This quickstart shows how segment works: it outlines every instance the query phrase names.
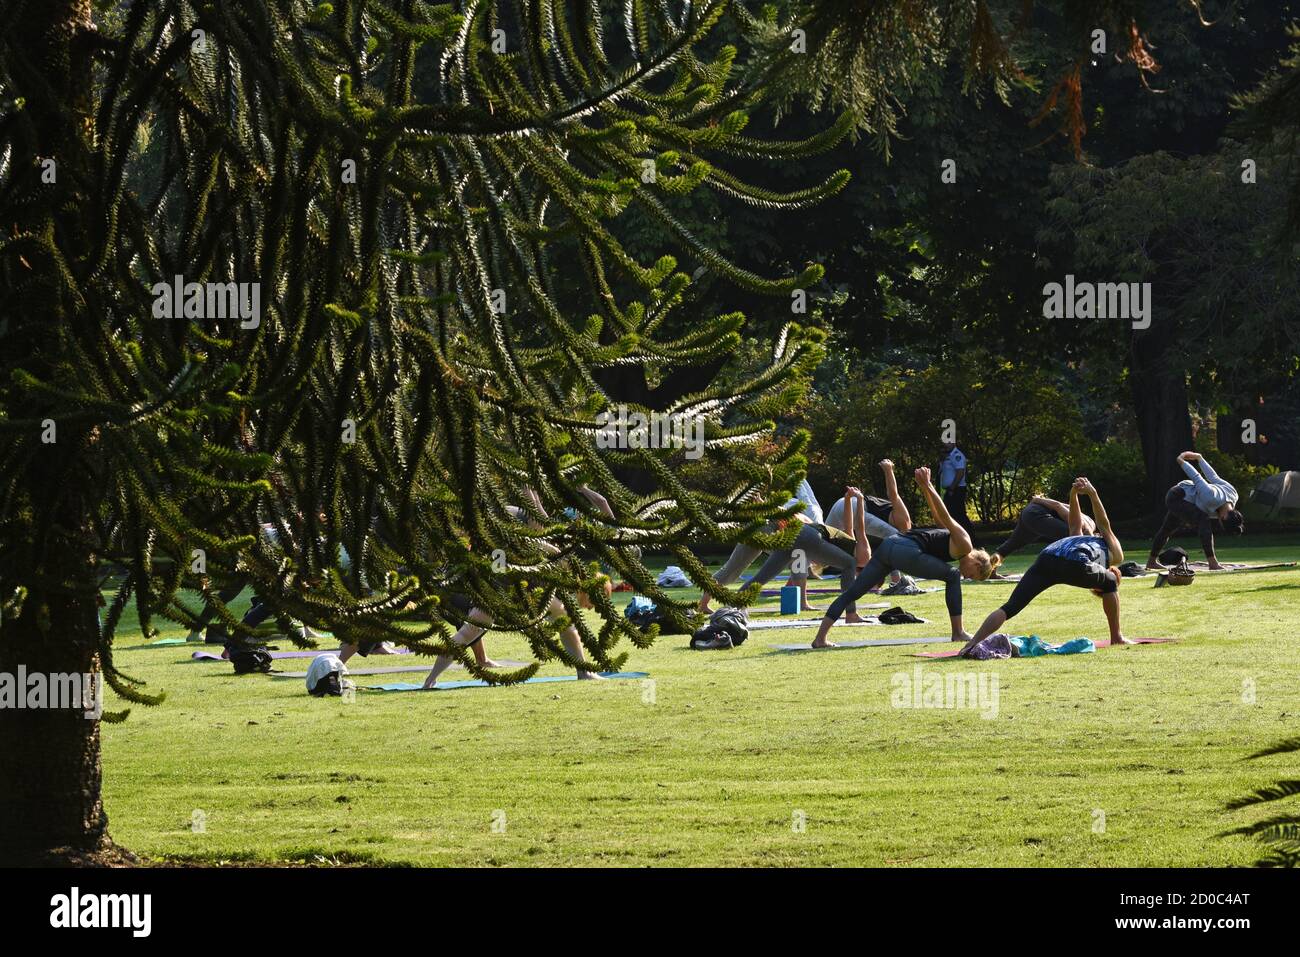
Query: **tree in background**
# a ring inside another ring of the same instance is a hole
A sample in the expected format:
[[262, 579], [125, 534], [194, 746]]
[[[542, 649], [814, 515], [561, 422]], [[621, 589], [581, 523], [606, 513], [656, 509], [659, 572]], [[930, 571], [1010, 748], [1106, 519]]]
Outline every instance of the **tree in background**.
[[[672, 211], [674, 199], [702, 189], [768, 209], [807, 209], [845, 185], [842, 172], [786, 192], [750, 186], [727, 166], [796, 161], [847, 134], [852, 118], [799, 142], [745, 134], [748, 117], [779, 85], [799, 23], [832, 29], [810, 3], [783, 23], [755, 17], [740, 3], [563, 3], [552, 0], [438, 5], [412, 0], [103, 3], [99, 30], [90, 0], [6, 0], [0, 7], [0, 416], [0, 672], [99, 674], [128, 702], [160, 700], [113, 665], [112, 636], [129, 601], [148, 636], [158, 615], [193, 626], [187, 591], [200, 591], [232, 632], [254, 642], [270, 631], [244, 629], [217, 595], [223, 585], [251, 584], [286, 629], [290, 615], [350, 642], [389, 640], [474, 662], [448, 640], [458, 593], [527, 636], [539, 660], [569, 659], [544, 611], [556, 597], [579, 629], [593, 668], [617, 668], [620, 636], [644, 643], [594, 587], [593, 555], [676, 613], [628, 545], [661, 547], [698, 578], [704, 572], [687, 549], [700, 538], [772, 544], [758, 533], [803, 469], [801, 436], [762, 460], [748, 453], [802, 388], [820, 356], [820, 333], [785, 321], [761, 370], [722, 389], [709, 381], [738, 341], [741, 314], [671, 316], [688, 303], [691, 278], [667, 255], [648, 262], [629, 254], [616, 229], [629, 208], [653, 219], [695, 268], [753, 292], [785, 298], [820, 281], [817, 264], [775, 280], [732, 264]], [[114, 855], [100, 796], [99, 723], [72, 709], [0, 711], [0, 846], [8, 859], [104, 860]], [[686, 487], [673, 469], [683, 450], [629, 447], [596, 454], [597, 416], [615, 400], [600, 378], [612, 368], [637, 369], [647, 382], [693, 367], [692, 389], [653, 410], [705, 422], [708, 486]], [[857, 66], [887, 76], [918, 49], [908, 30], [916, 22], [955, 24], [924, 39], [949, 48], [987, 39], [954, 2], [894, 1], [900, 17], [861, 37]], [[652, 476], [652, 488], [636, 494], [614, 474], [617, 466]], [[607, 521], [580, 492], [584, 482], [608, 497], [616, 518]], [[578, 614], [578, 591], [594, 596], [599, 629]], [[556, 282], [557, 259], [581, 268], [581, 283]], [[111, 571], [117, 591], [99, 616], [100, 579]], [[725, 15], [744, 51], [717, 39]], [[522, 504], [533, 525], [512, 520], [509, 505]]]
[[[950, 426], [971, 464], [970, 499], [979, 521], [994, 522], [1010, 518], [1035, 494], [1052, 491], [1045, 486], [1056, 462], [1082, 443], [1078, 407], [1044, 372], [973, 350], [956, 359], [933, 364], [918, 372], [893, 370], [857, 379], [839, 399], [810, 407], [806, 418], [812, 435], [811, 472], [819, 487], [833, 495], [848, 485], [875, 485], [879, 480], [878, 461], [888, 456], [904, 467], [933, 463], [941, 456], [940, 437]], [[900, 483], [900, 491], [909, 496], [915, 494], [908, 483]]]

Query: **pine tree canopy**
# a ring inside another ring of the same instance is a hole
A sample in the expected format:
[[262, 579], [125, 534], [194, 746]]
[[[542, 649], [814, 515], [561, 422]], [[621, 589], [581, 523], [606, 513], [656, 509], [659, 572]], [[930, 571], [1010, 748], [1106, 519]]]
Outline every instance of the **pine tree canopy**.
[[[599, 416], [616, 402], [600, 378], [607, 370], [707, 368], [735, 350], [745, 318], [736, 313], [666, 321], [691, 309], [692, 279], [705, 274], [772, 296], [777, 311], [821, 278], [816, 264], [795, 275], [762, 276], [729, 263], [679, 214], [681, 197], [707, 189], [732, 202], [800, 212], [842, 189], [845, 171], [782, 194], [749, 185], [743, 168], [825, 152], [858, 126], [888, 130], [889, 84], [963, 49], [972, 68], [999, 67], [985, 3], [784, 4], [756, 11], [743, 3], [521, 0], [444, 4], [399, 0], [102, 3], [92, 30], [89, 2], [0, 4], [0, 482], [0, 591], [7, 617], [48, 621], [50, 601], [91, 596], [110, 573], [122, 584], [102, 616], [100, 651], [107, 677], [127, 700], [153, 700], [112, 666], [111, 637], [131, 601], [148, 636], [157, 616], [193, 625], [199, 590], [231, 631], [256, 639], [217, 597], [221, 586], [247, 582], [274, 608], [282, 629], [290, 615], [350, 642], [389, 640], [474, 661], [449, 639], [457, 593], [528, 637], [538, 658], [570, 661], [545, 610], [558, 596], [598, 670], [619, 668], [618, 640], [650, 641], [615, 612], [596, 581], [598, 561], [680, 618], [630, 545], [667, 553], [698, 582], [709, 580], [690, 547], [701, 541], [787, 543], [795, 529], [763, 534], [804, 469], [804, 435], [772, 441], [773, 420], [804, 387], [821, 353], [821, 331], [789, 322], [773, 344], [769, 364], [745, 381], [699, 388], [656, 412], [704, 423], [703, 458], [688, 463], [682, 448], [598, 448]], [[812, 138], [789, 142], [746, 134], [752, 111], [786, 105], [795, 92], [845, 109]], [[620, 241], [620, 216], [634, 206], [673, 236], [676, 254], [639, 262]], [[33, 43], [72, 10], [76, 61], [36, 62]], [[578, 593], [590, 595], [604, 624], [593, 632], [578, 613]], [[582, 268], [581, 288], [554, 282], [557, 261]], [[852, 69], [848, 95], [825, 94], [832, 72]], [[79, 574], [66, 555], [89, 553], [98, 574]], [[608, 499], [612, 521], [582, 491], [584, 484]], [[746, 600], [709, 582], [718, 597]]]

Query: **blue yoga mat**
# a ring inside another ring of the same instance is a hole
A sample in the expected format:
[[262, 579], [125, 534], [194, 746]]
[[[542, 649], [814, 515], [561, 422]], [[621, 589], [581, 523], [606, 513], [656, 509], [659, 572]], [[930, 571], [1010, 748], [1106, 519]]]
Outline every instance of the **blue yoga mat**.
[[[365, 690], [396, 692], [417, 691], [425, 690], [421, 684], [407, 683], [390, 683], [386, 684], [361, 686]], [[482, 680], [475, 679], [440, 683], [430, 690], [452, 690], [463, 688], [491, 687], [488, 683]], [[574, 675], [552, 676], [534, 677], [518, 684], [550, 683], [559, 682], [573, 682], [578, 680], [575, 674]], [[641, 679], [649, 677], [649, 673], [637, 672], [621, 672], [617, 673], [602, 673], [602, 677], [609, 679]]]

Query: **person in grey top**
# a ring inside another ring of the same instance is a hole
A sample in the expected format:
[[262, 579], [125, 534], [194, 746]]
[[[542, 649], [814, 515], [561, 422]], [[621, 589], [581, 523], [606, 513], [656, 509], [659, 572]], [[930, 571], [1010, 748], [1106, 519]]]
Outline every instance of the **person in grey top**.
[[1146, 568], [1151, 570], [1164, 568], [1158, 557], [1168, 541], [1182, 526], [1196, 527], [1210, 568], [1218, 569], [1223, 567], [1215, 555], [1215, 532], [1244, 533], [1244, 518], [1235, 507], [1238, 501], [1238, 491], [1227, 481], [1218, 475], [1210, 464], [1199, 453], [1188, 451], [1178, 455], [1178, 462], [1189, 478], [1176, 484], [1167, 492], [1165, 502], [1167, 513], [1164, 521], [1154, 538]]

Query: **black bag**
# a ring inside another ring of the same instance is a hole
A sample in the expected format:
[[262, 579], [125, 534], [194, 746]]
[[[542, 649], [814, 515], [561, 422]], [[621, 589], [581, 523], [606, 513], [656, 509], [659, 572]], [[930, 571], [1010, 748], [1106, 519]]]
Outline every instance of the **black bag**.
[[1127, 577], [1137, 577], [1142, 575], [1143, 571], [1136, 561], [1127, 561], [1119, 566], [1119, 570], [1122, 576]]
[[351, 683], [342, 677], [340, 672], [332, 671], [319, 680], [309, 692], [312, 696], [318, 697], [333, 696], [342, 696], [344, 689]]
[[244, 674], [257, 672], [266, 673], [271, 670], [273, 663], [270, 653], [262, 649], [231, 649], [230, 658], [236, 674]]
[[896, 606], [881, 613], [878, 618], [883, 624], [892, 625], [899, 624], [926, 623], [925, 619], [920, 618], [898, 606]]
[[724, 627], [714, 624], [708, 624], [697, 630], [693, 635], [689, 644], [690, 648], [694, 650], [729, 650], [734, 647], [731, 636]]
[[690, 642], [690, 648], [698, 650], [713, 650], [730, 649], [744, 643], [748, 637], [748, 619], [746, 610], [727, 606], [714, 612], [708, 624], [695, 631]]
[[[690, 631], [680, 627], [657, 607], [642, 610], [626, 615], [628, 620], [639, 629], [644, 631], [652, 625], [658, 625], [661, 635], [686, 634]], [[694, 609], [685, 613], [688, 618], [694, 614]]]
[[1188, 562], [1188, 555], [1185, 550], [1177, 546], [1171, 546], [1160, 553], [1159, 559], [1162, 564], [1170, 566], [1175, 566]]

